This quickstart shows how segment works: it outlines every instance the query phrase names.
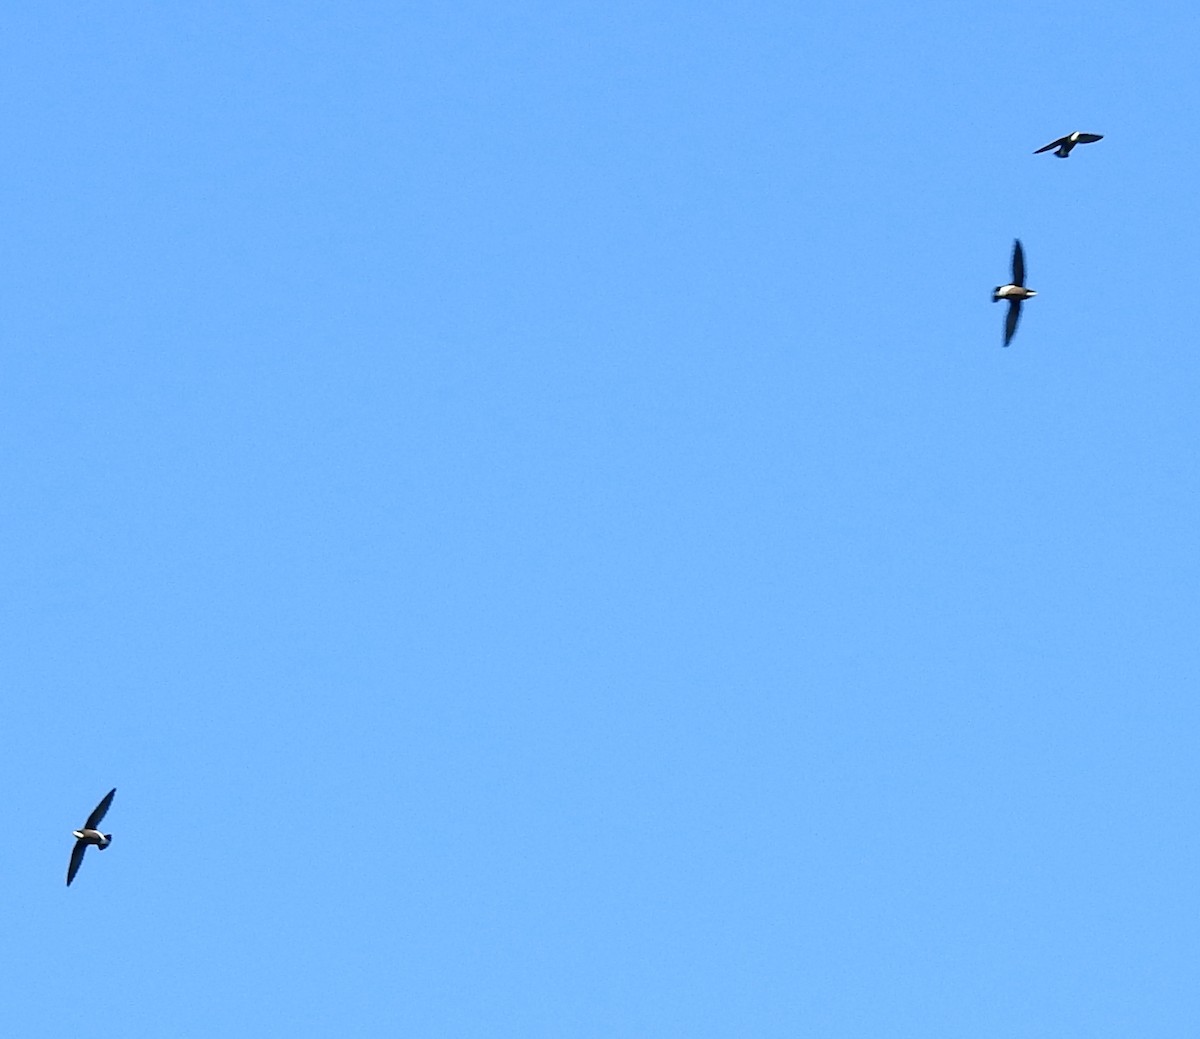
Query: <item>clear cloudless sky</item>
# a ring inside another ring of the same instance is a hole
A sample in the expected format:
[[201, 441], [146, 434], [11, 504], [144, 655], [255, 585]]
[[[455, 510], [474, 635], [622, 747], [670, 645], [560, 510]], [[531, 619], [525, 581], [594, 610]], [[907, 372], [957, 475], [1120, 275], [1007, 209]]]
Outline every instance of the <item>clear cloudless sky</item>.
[[[1200, 436], [1196, 298], [1200, 275], [1200, 14], [1194, 4], [782, 2], [118, 3], [10, 5], [0, 18], [0, 387], [0, 739], [4, 753], [2, 1035], [17, 1037], [810, 1037], [814, 1039], [1188, 1036], [1200, 1017]], [[1024, 240], [1033, 299], [1009, 350], [991, 288], [1008, 280], [1013, 238]], [[111, 845], [64, 887], [72, 831], [112, 785]], [[1106, 135], [1065, 162], [1032, 150], [1074, 129]]]

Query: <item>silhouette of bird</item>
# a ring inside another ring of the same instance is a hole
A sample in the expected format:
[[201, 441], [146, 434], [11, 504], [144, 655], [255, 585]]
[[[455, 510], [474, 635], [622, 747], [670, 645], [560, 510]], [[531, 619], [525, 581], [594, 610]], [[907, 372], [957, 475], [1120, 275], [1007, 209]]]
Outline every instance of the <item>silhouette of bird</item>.
[[1056, 157], [1067, 158], [1074, 147], [1078, 144], [1093, 143], [1102, 139], [1103, 135], [1084, 133], [1076, 131], [1052, 142], [1043, 147], [1036, 150], [1033, 154], [1039, 154], [1057, 148], [1055, 152]]
[[1006, 317], [1004, 347], [1009, 345], [1016, 331], [1022, 302], [1036, 295], [1035, 291], [1025, 287], [1025, 265], [1023, 249], [1020, 240], [1015, 240], [1012, 259], [1012, 282], [994, 289], [992, 301], [1008, 300], [1009, 310]]
[[104, 850], [111, 842], [112, 834], [101, 834], [97, 828], [109, 809], [116, 793], [116, 788], [113, 788], [94, 809], [87, 819], [82, 829], [73, 831], [76, 841], [72, 851], [66, 882], [69, 887], [80, 868], [86, 849], [90, 845], [95, 845], [100, 850]]

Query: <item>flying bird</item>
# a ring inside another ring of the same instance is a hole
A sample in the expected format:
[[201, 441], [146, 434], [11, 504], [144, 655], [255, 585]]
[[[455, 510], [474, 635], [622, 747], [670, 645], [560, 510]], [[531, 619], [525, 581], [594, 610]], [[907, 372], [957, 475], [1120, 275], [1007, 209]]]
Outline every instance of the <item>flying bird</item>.
[[994, 288], [992, 301], [1008, 300], [1009, 310], [1006, 317], [1004, 347], [1009, 346], [1017, 327], [1022, 302], [1036, 295], [1035, 291], [1025, 287], [1025, 267], [1023, 250], [1020, 240], [1015, 240], [1012, 259], [1012, 283]]
[[112, 835], [100, 833], [97, 828], [110, 807], [117, 789], [113, 788], [102, 800], [91, 813], [82, 829], [73, 831], [76, 842], [72, 850], [66, 883], [70, 885], [78, 872], [88, 845], [95, 845], [99, 850], [103, 850], [111, 843]]
[[1084, 133], [1076, 131], [1052, 142], [1043, 147], [1036, 150], [1033, 154], [1039, 154], [1056, 148], [1055, 157], [1067, 158], [1074, 147], [1078, 144], [1093, 143], [1102, 139], [1103, 135]]

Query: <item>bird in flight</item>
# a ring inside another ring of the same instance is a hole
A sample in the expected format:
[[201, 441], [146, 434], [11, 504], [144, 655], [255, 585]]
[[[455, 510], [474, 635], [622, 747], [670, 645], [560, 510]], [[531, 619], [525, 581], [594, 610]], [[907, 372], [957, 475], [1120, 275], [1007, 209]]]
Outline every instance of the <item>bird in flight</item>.
[[1025, 266], [1023, 249], [1020, 240], [1015, 240], [1012, 259], [1012, 282], [994, 289], [992, 301], [1008, 300], [1009, 308], [1005, 323], [1004, 347], [1009, 346], [1017, 327], [1022, 302], [1036, 295], [1035, 291], [1025, 287]]
[[1085, 133], [1076, 131], [1052, 142], [1043, 147], [1036, 150], [1033, 154], [1038, 154], [1055, 149], [1055, 157], [1067, 158], [1074, 147], [1078, 144], [1093, 143], [1102, 139], [1103, 135]]
[[66, 883], [70, 885], [78, 872], [88, 845], [95, 845], [102, 851], [111, 843], [112, 835], [100, 833], [97, 828], [107, 812], [115, 796], [116, 788], [113, 788], [101, 801], [88, 817], [83, 829], [72, 831], [76, 841], [72, 851]]

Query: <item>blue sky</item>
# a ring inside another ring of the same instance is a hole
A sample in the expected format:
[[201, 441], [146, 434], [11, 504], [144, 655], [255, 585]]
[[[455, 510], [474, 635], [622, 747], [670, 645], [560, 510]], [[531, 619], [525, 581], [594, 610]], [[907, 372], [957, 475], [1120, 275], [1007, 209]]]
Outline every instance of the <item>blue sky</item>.
[[[0, 1033], [37, 1039], [97, 1028], [120, 1037], [391, 1036], [1125, 1037], [1188, 1034], [1200, 1012], [1200, 764], [1197, 421], [1197, 10], [1184, 2], [1107, 8], [1051, 2], [1018, 12], [965, 4], [317, 4], [13, 6], [0, 20], [2, 115], [0, 509], [7, 981]], [[114, 784], [113, 845], [63, 887], [73, 828]], [[990, 290], [1007, 279], [1013, 237], [1024, 240], [1033, 299], [1010, 350]], [[1106, 135], [1065, 162], [1032, 150], [1076, 128]]]

